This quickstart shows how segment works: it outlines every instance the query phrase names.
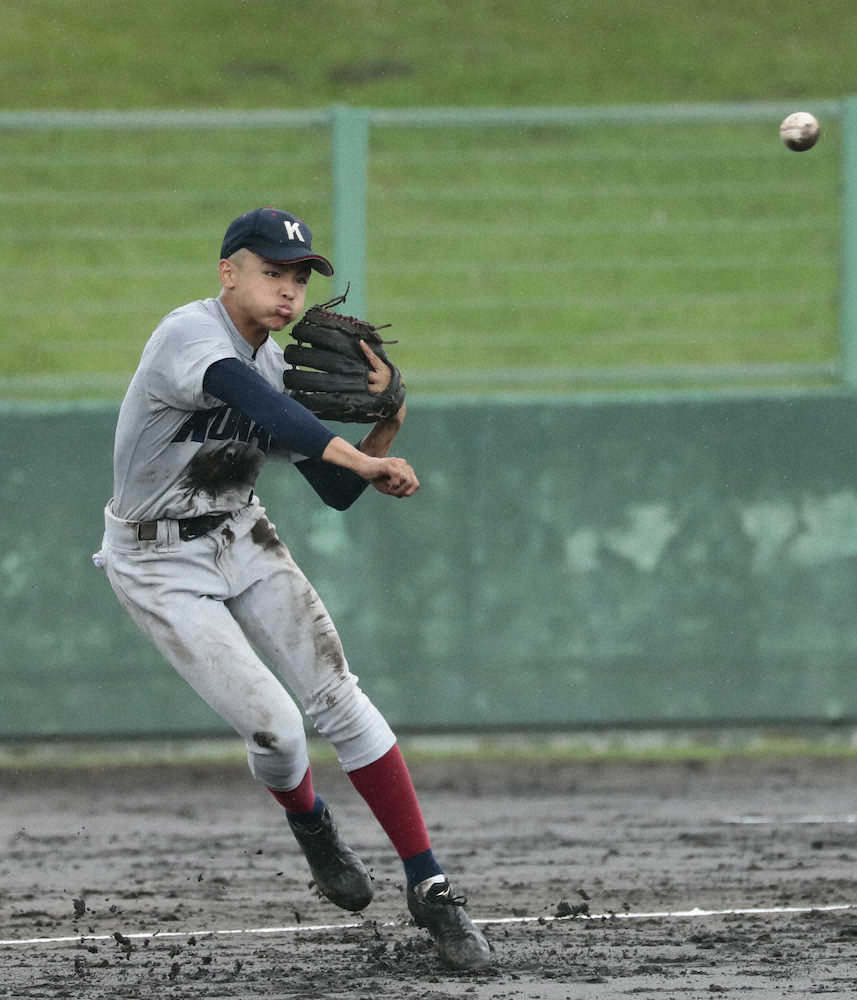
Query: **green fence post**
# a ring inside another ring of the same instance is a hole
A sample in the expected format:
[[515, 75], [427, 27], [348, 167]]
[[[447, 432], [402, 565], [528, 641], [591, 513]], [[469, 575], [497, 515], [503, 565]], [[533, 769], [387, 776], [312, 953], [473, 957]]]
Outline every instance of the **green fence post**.
[[349, 282], [351, 283], [345, 312], [367, 318], [367, 222], [369, 113], [367, 109], [337, 105], [332, 108], [333, 236], [335, 274], [334, 281], [335, 294], [343, 294]]
[[843, 382], [850, 388], [857, 388], [857, 97], [852, 96], [844, 100], [842, 116], [842, 176], [840, 294], [840, 328], [841, 370]]

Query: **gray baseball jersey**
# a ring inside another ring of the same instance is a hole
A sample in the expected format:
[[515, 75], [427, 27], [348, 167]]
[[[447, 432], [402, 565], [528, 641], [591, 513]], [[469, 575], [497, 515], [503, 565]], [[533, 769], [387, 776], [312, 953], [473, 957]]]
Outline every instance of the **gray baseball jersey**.
[[[240, 334], [218, 298], [193, 301], [167, 314], [150, 337], [120, 409], [114, 444], [114, 487], [110, 509], [117, 518], [134, 521], [192, 517], [214, 511], [235, 511], [247, 503], [259, 472], [272, 445], [270, 434], [244, 414], [236, 411], [203, 391], [203, 378], [210, 365], [222, 359], [237, 358], [282, 392], [283, 352], [270, 336], [256, 352]], [[295, 461], [305, 456], [277, 451], [279, 456]]]

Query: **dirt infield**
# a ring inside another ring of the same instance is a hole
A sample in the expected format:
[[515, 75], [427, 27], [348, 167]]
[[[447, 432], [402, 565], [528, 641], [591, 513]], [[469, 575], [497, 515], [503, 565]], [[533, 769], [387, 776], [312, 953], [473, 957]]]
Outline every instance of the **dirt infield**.
[[[714, 762], [657, 763], [411, 762], [438, 855], [452, 874], [494, 947], [494, 964], [482, 973], [454, 974], [441, 969], [426, 935], [408, 923], [398, 862], [360, 799], [334, 764], [315, 765], [317, 788], [331, 804], [347, 837], [375, 872], [377, 898], [364, 915], [353, 917], [317, 897], [278, 807], [239, 764], [0, 772], [3, 806], [0, 822], [0, 997], [43, 998], [313, 998], [514, 1000], [623, 997], [689, 998], [738, 993], [756, 998], [857, 995], [857, 907], [855, 891], [857, 762], [847, 758], [766, 760], [731, 759]], [[662, 915], [692, 910], [773, 910], [712, 915]], [[66, 942], [7, 943], [64, 937]], [[222, 933], [274, 928], [274, 933]]]

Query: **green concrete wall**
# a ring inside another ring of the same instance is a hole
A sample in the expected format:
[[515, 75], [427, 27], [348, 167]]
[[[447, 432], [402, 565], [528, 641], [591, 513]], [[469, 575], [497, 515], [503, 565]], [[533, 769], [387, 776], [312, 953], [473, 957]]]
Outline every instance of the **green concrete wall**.
[[[294, 470], [269, 462], [258, 489], [281, 534], [329, 606], [361, 683], [398, 728], [857, 719], [857, 397], [835, 394], [588, 398], [541, 401], [414, 401], [397, 450], [417, 468], [424, 487], [411, 501], [394, 501], [371, 491], [344, 515], [324, 507]], [[113, 406], [2, 408], [2, 519], [0, 523], [0, 736], [225, 732], [223, 724], [177, 677], [125, 616], [89, 555], [99, 547], [101, 508], [110, 491]]]

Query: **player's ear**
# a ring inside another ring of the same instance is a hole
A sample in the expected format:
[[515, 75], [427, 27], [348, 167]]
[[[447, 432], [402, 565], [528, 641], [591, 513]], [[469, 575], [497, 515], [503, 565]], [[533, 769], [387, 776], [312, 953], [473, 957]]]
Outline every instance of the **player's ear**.
[[221, 285], [225, 288], [231, 289], [235, 287], [237, 283], [237, 269], [234, 261], [227, 259], [221, 259], [219, 262], [219, 276]]

